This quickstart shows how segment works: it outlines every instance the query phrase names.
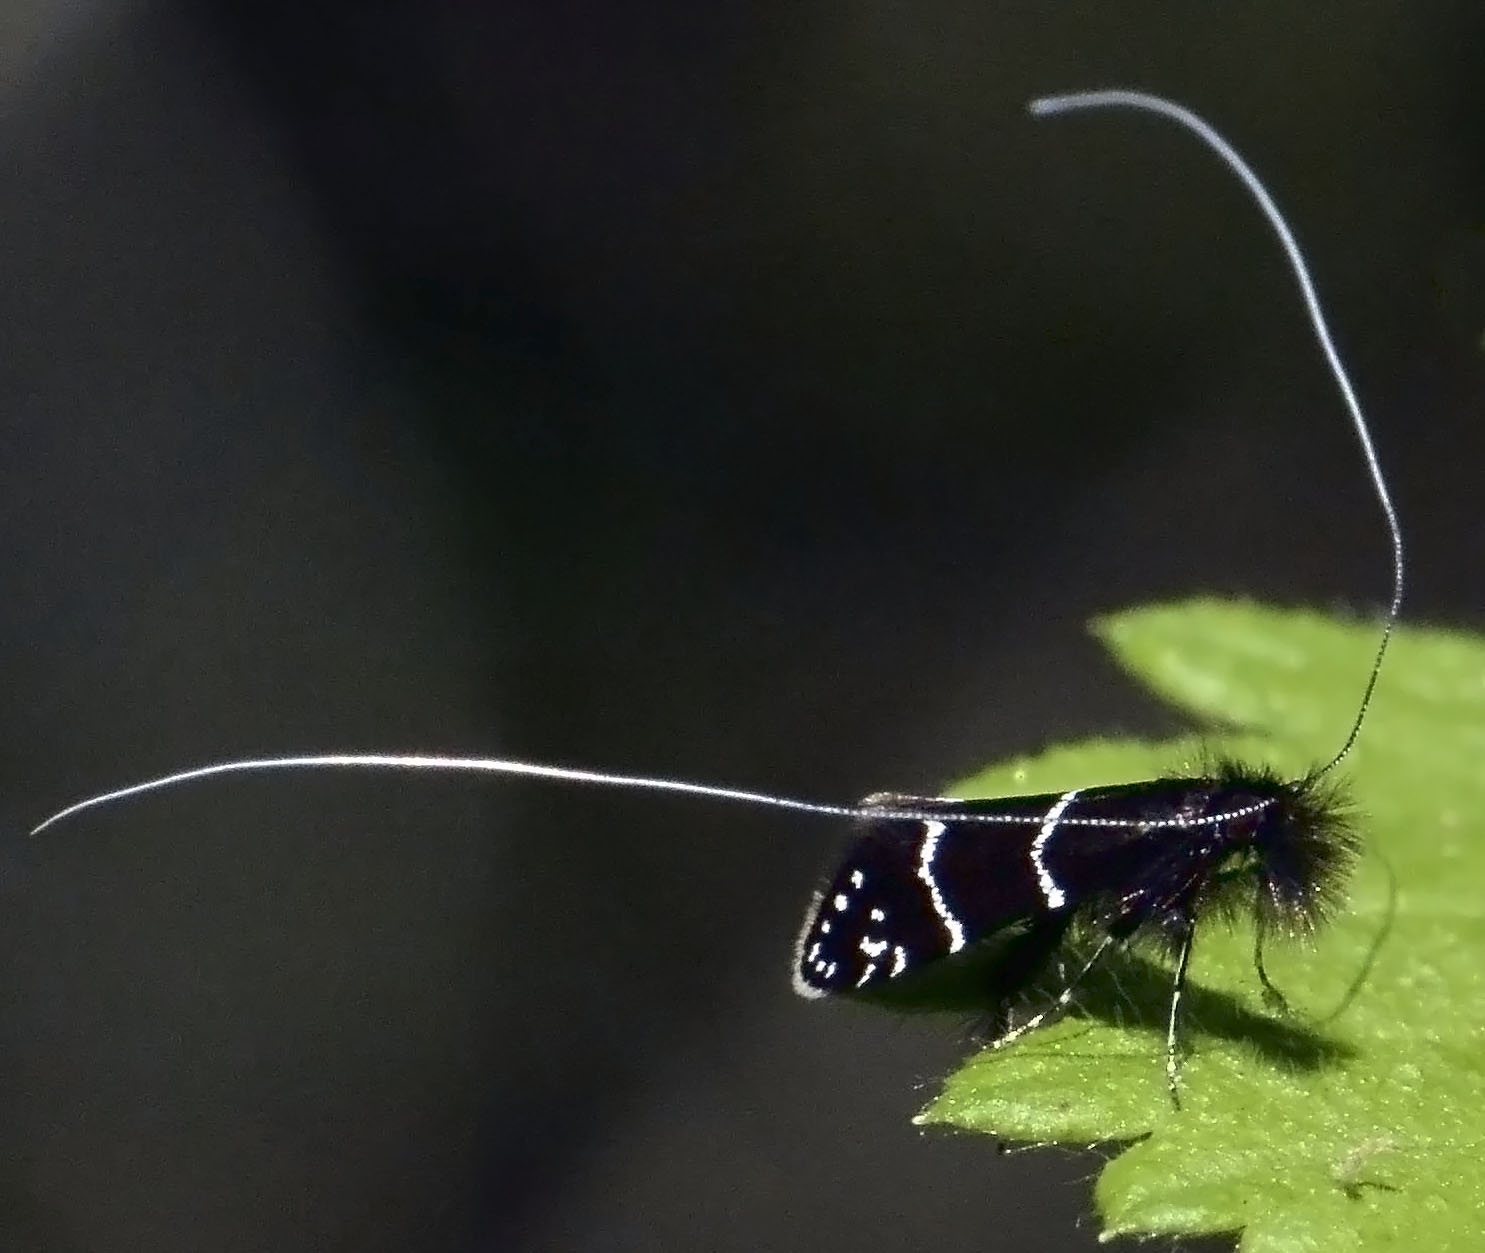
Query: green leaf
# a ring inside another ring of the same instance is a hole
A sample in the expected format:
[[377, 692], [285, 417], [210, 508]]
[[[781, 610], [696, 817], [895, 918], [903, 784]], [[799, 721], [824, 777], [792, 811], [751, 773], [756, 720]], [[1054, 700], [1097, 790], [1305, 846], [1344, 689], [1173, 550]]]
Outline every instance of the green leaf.
[[[1465, 634], [1411, 628], [1398, 631], [1361, 739], [1345, 765], [1367, 845], [1345, 911], [1308, 948], [1271, 948], [1265, 962], [1291, 1005], [1287, 1016], [1265, 1007], [1253, 970], [1251, 929], [1212, 924], [1198, 933], [1185, 1005], [1181, 1108], [1174, 1108], [1165, 1087], [1163, 1048], [1170, 975], [1161, 959], [1125, 955], [1069, 1016], [998, 1052], [987, 1050], [968, 1060], [918, 1118], [1018, 1141], [1051, 1144], [1125, 1143], [1101, 1173], [1095, 1194], [1105, 1236], [1239, 1232], [1246, 1253], [1384, 1249], [1477, 1250], [1485, 1239], [1485, 704], [1485, 640]], [[1207, 743], [1297, 774], [1332, 755], [1348, 730], [1377, 644], [1376, 626], [1246, 604], [1206, 601], [1121, 612], [1093, 628], [1125, 668], [1173, 704], [1234, 733]], [[1198, 746], [1104, 741], [1065, 746], [990, 769], [953, 790], [960, 795], [1011, 795], [1151, 777], [1194, 765]]]

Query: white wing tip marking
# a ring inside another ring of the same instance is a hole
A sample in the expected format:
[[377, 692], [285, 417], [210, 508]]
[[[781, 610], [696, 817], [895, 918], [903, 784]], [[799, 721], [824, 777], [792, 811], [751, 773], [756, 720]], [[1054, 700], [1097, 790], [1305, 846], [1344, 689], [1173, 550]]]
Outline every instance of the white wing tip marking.
[[[828, 995], [828, 990], [814, 985], [806, 979], [805, 968], [807, 960], [818, 972], [819, 964], [813, 948], [806, 957], [806, 945], [813, 931], [823, 903], [823, 894], [817, 891], [812, 898], [793, 949], [793, 959], [791, 971], [791, 984], [796, 994], [808, 999], [818, 999]], [[821, 919], [820, 930], [824, 934], [828, 923]]]

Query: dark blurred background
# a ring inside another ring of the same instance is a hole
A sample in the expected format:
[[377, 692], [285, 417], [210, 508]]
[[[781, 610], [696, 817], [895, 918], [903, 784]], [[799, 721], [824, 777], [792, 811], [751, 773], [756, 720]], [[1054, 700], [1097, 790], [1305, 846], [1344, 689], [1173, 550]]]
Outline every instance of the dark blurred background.
[[0, 289], [6, 830], [0, 849], [0, 1244], [23, 1250], [1092, 1250], [1091, 1155], [997, 1153], [989, 1141], [917, 1133], [907, 1120], [966, 1046], [960, 1026], [795, 1000], [785, 970], [800, 910], [842, 833], [834, 824], [688, 801], [465, 778], [307, 776], [226, 780], [85, 817], [33, 844], [17, 834], [60, 803], [152, 772], [236, 754], [363, 747], [498, 752], [843, 800], [877, 789], [932, 790], [997, 756], [1092, 732], [1165, 733], [1182, 725], [1120, 677], [1083, 633], [1090, 614], [1159, 597], [1220, 592], [1369, 612], [1386, 598], [1385, 537], [1352, 438], [1273, 243], [1234, 180], [1189, 138], [1147, 117], [1106, 114], [1030, 123], [1028, 95], [1118, 82], [1170, 94], [1206, 113], [1256, 162], [1304, 239], [1391, 473], [1414, 553], [1410, 619], [1485, 625], [1479, 485], [1485, 442], [1485, 21], [1475, 3], [906, 5], [269, 3], [16, 0], [0, 20]]

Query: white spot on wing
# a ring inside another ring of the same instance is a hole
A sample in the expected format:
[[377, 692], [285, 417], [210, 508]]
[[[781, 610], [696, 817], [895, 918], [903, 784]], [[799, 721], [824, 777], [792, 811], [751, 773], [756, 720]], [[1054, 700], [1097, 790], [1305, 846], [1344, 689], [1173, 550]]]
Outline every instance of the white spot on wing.
[[885, 921], [886, 915], [884, 910], [880, 908], [873, 908], [870, 912], [870, 917], [873, 922], [881, 922]]
[[875, 962], [868, 962], [862, 974], [858, 979], [855, 986], [859, 988], [865, 985], [871, 979], [876, 967]]
[[844, 893], [835, 895], [833, 902], [834, 909], [839, 912], [844, 912], [848, 907], [848, 898]]
[[1062, 795], [1047, 813], [1031, 848], [1031, 858], [1037, 877], [1039, 887], [1049, 910], [1058, 910], [1066, 905], [1066, 896], [1051, 873], [1045, 861], [1046, 845], [1056, 830], [1066, 809], [1079, 794], [1079, 789], [1074, 789]]
[[907, 954], [905, 948], [899, 945], [893, 948], [894, 961], [890, 973], [890, 977], [895, 977], [902, 973], [907, 967]]
[[886, 940], [874, 940], [864, 937], [859, 942], [860, 951], [868, 957], [874, 959], [884, 954], [889, 946]]
[[806, 964], [811, 963], [816, 974], [820, 973], [822, 963], [813, 954], [818, 950], [810, 949], [811, 956], [806, 954], [806, 947], [815, 933], [817, 922], [819, 934], [825, 934], [828, 930], [828, 920], [821, 920], [819, 916], [823, 901], [822, 894], [816, 893], [812, 899], [793, 950], [793, 963], [791, 971], [791, 984], [796, 993], [806, 998], [815, 999], [827, 995], [827, 989], [817, 987], [808, 981]]
[[947, 828], [947, 823], [934, 821], [925, 823], [925, 835], [920, 853], [917, 875], [928, 889], [932, 906], [942, 922], [949, 939], [949, 952], [954, 953], [965, 947], [964, 927], [950, 909], [939, 887], [933, 868], [939, 840]]
[[851, 883], [853, 888], [860, 889], [864, 883], [864, 875], [862, 871], [858, 869], [851, 872]]

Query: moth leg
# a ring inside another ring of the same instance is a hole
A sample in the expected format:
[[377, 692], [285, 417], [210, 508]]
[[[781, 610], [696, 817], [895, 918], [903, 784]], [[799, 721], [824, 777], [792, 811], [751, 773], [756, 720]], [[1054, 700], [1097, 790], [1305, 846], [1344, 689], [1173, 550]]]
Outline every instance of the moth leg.
[[1011, 1027], [1011, 1012], [1016, 994], [1030, 983], [1062, 943], [1071, 920], [1071, 913], [1063, 912], [1045, 917], [1033, 923], [1025, 933], [1010, 943], [1002, 959], [994, 966], [986, 985], [987, 998], [992, 1005], [987, 1034], [992, 1040], [1004, 1034]]
[[1263, 989], [1263, 997], [1266, 1007], [1272, 1012], [1288, 1015], [1290, 1011], [1287, 1000], [1267, 975], [1263, 962], [1263, 947], [1264, 929], [1260, 927], [1255, 930], [1254, 953], [1254, 966]]
[[1185, 986], [1195, 929], [1188, 918], [1183, 924], [1180, 946], [1169, 1008], [1166, 1048], [1166, 1076], [1171, 1099], [1176, 1108], [1180, 1108], [1178, 1088], [1179, 1072], [1178, 1039], [1179, 1009]]
[[1015, 1027], [1008, 1030], [991, 1043], [990, 1047], [996, 1049], [1004, 1048], [1038, 1027], [1050, 1017], [1066, 1007], [1081, 980], [1089, 974], [1112, 946], [1118, 942], [1119, 937], [1111, 934], [1105, 936], [1092, 955], [1073, 978], [1067, 982], [1053, 1003]]

